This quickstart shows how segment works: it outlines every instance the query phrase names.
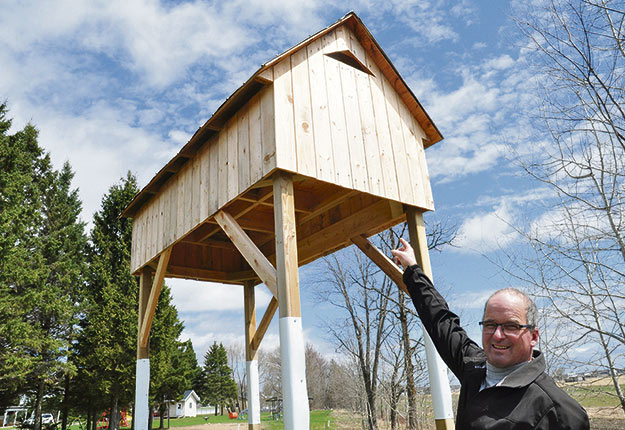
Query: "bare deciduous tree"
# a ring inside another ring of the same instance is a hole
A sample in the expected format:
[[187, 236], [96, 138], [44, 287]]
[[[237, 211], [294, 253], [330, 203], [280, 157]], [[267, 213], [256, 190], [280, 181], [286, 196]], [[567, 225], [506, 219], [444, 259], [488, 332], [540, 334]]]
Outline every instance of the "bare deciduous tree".
[[364, 394], [364, 411], [367, 429], [372, 430], [378, 429], [377, 416], [378, 374], [380, 366], [382, 346], [389, 332], [388, 315], [387, 308], [391, 289], [397, 288], [387, 279], [375, 275], [379, 271], [370, 260], [354, 249], [348, 249], [329, 256], [324, 260], [327, 277], [321, 285], [319, 294], [322, 300], [335, 306], [345, 313], [346, 319], [327, 323], [327, 330], [333, 337], [341, 349], [357, 361]]
[[551, 190], [554, 196], [549, 213], [522, 232], [532, 248], [528, 255], [515, 255], [510, 273], [533, 286], [536, 296], [546, 299], [554, 311], [553, 316], [573, 327], [575, 336], [564, 336], [564, 350], [572, 344], [595, 345], [601, 356], [600, 362], [608, 369], [621, 405], [625, 410], [625, 397], [619, 384], [618, 375], [625, 351], [625, 46], [625, 9], [622, 1], [598, 0], [551, 0], [540, 3], [533, 2], [517, 12], [519, 26], [530, 41], [530, 60], [540, 81], [541, 116], [535, 124], [538, 142], [548, 140], [531, 158], [526, 157], [521, 160], [527, 173]]
[[237, 388], [239, 400], [239, 408], [243, 409], [247, 408], [246, 400], [247, 396], [246, 394], [247, 390], [247, 374], [246, 363], [245, 348], [243, 344], [237, 343], [233, 343], [226, 348], [228, 357], [228, 362], [232, 371], [232, 377], [237, 385]]

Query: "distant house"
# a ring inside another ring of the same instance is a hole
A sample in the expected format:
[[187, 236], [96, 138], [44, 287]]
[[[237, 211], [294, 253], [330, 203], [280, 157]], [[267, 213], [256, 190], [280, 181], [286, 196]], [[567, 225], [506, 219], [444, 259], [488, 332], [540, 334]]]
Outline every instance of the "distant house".
[[181, 401], [175, 402], [169, 402], [169, 416], [178, 418], [185, 417], [193, 417], [197, 416], [197, 410], [200, 399], [194, 390], [186, 390]]

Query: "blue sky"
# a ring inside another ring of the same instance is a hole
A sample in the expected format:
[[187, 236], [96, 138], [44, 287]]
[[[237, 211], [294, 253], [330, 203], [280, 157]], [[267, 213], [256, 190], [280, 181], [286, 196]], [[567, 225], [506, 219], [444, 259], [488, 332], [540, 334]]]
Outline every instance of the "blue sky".
[[[434, 277], [454, 307], [472, 323], [471, 335], [478, 336], [476, 321], [487, 294], [510, 284], [492, 263], [517, 245], [519, 240], [510, 225], [538, 220], [547, 214], [537, 211], [534, 203], [548, 197], [548, 192], [527, 181], [510, 158], [513, 150], [528, 154], [545, 144], [530, 137], [527, 115], [532, 112], [535, 78], [528, 73], [523, 42], [509, 16], [515, 1], [494, 0], [472, 1], [397, 0], [340, 2], [267, 0], [193, 1], [108, 0], [104, 1], [58, 0], [53, 2], [10, 0], [3, 2], [0, 23], [0, 99], [7, 99], [15, 130], [32, 121], [40, 130], [40, 143], [50, 153], [57, 168], [68, 160], [76, 173], [74, 186], [79, 188], [84, 207], [83, 219], [88, 223], [107, 189], [129, 170], [136, 174], [142, 187], [181, 148], [217, 107], [263, 63], [354, 10], [366, 24], [446, 138], [426, 151], [438, 217], [459, 225], [457, 246], [432, 255]], [[191, 338], [200, 357], [212, 342], [243, 342], [242, 288], [203, 285], [184, 281], [170, 281], [176, 305], [186, 326], [184, 335]], [[315, 303], [307, 283], [315, 267], [301, 269], [303, 320], [306, 339], [328, 354], [334, 350], [318, 324], [324, 308]], [[263, 341], [266, 347], [278, 346], [278, 333], [275, 321]], [[258, 320], [270, 297], [263, 286], [258, 289]]]

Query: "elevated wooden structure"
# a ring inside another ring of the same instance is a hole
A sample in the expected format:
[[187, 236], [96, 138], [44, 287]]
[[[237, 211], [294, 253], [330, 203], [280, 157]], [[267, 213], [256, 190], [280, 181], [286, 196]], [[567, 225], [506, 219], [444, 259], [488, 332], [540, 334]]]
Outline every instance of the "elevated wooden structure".
[[[265, 64], [211, 116], [172, 160], [165, 165], [122, 213], [133, 220], [131, 272], [141, 276], [138, 359], [148, 359], [147, 346], [151, 322], [164, 276], [244, 285], [248, 360], [252, 360], [274, 312], [279, 308], [281, 342], [289, 345], [287, 350], [299, 355], [301, 328], [297, 267], [355, 243], [398, 280], [397, 267], [377, 254], [366, 238], [406, 220], [406, 211], [414, 211], [408, 222], [418, 223], [422, 212], [434, 209], [424, 149], [442, 139], [439, 131], [365, 26], [353, 12]], [[255, 327], [253, 287], [263, 282], [275, 296], [259, 327]], [[286, 428], [305, 428], [286, 410], [306, 394], [304, 386], [293, 386], [290, 396], [284, 393]], [[283, 358], [283, 371], [292, 372], [290, 378], [298, 379], [302, 371], [295, 358]], [[288, 386], [289, 377], [282, 376]]]

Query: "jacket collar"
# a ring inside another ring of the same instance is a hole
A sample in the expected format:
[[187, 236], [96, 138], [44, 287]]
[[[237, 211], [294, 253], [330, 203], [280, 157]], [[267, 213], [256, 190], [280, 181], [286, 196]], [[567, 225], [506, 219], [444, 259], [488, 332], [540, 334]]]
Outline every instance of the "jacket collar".
[[537, 350], [533, 350], [533, 359], [523, 366], [513, 372], [504, 379], [502, 383], [497, 386], [504, 387], [517, 388], [529, 385], [545, 371], [545, 363], [543, 354]]

